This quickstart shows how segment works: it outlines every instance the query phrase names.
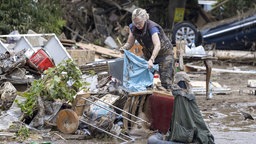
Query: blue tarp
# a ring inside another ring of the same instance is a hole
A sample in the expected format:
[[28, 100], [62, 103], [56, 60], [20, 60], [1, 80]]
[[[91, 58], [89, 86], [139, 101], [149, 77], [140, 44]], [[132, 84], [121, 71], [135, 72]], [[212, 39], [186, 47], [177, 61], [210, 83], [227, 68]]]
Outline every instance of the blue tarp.
[[142, 58], [137, 56], [129, 51], [125, 50], [124, 51], [124, 57], [123, 76], [123, 86], [131, 92], [141, 91], [145, 91], [147, 87], [152, 85], [153, 81], [153, 73], [156, 69], [158, 72], [159, 67], [158, 65], [154, 65], [153, 68], [149, 69], [148, 66], [148, 64], [146, 60]]

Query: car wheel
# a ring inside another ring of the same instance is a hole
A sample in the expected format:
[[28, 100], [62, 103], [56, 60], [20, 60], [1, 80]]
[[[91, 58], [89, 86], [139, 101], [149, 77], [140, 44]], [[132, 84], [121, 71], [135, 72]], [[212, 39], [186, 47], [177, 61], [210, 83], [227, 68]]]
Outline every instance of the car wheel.
[[202, 38], [200, 32], [198, 32], [196, 27], [192, 24], [188, 22], [183, 22], [176, 24], [173, 29], [172, 36], [172, 40], [175, 45], [177, 40], [178, 41], [184, 40], [186, 41], [188, 46], [191, 46], [193, 42], [196, 46], [203, 44], [202, 43]]

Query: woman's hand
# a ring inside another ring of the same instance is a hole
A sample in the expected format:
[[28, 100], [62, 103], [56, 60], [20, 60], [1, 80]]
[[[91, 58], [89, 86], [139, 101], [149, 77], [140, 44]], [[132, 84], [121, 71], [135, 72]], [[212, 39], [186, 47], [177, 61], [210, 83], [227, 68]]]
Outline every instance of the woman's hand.
[[150, 70], [153, 66], [153, 62], [151, 58], [148, 62], [148, 67]]

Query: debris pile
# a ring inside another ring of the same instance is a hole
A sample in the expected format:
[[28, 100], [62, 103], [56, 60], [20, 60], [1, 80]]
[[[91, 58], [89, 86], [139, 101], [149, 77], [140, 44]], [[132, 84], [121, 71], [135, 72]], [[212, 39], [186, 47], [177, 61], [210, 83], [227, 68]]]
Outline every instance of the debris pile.
[[[11, 125], [15, 125], [19, 122], [23, 123], [21, 128], [28, 127], [28, 129], [35, 130], [40, 134], [43, 130], [50, 129], [53, 131], [57, 128], [61, 132], [60, 135], [64, 134], [81, 135], [84, 139], [97, 138], [106, 138], [115, 137], [119, 140], [127, 142], [130, 141], [134, 141], [135, 138], [130, 136], [131, 133], [139, 135], [138, 133], [145, 135], [150, 134], [149, 126], [147, 121], [142, 119], [140, 115], [142, 115], [143, 104], [141, 104], [140, 109], [141, 114], [127, 112], [123, 110], [125, 104], [129, 96], [129, 94], [121, 85], [120, 81], [111, 76], [107, 76], [99, 79], [96, 86], [98, 90], [97, 92], [89, 92], [87, 88], [83, 88], [86, 84], [85, 77], [97, 76], [97, 74], [89, 75], [84, 74], [83, 78], [81, 80], [85, 82], [82, 84], [77, 77], [82, 77], [79, 73], [80, 70], [77, 70], [78, 73], [74, 73], [74, 69], [75, 65], [72, 65], [72, 61], [67, 61], [64, 66], [60, 64], [56, 67], [47, 69], [44, 73], [45, 74], [42, 79], [34, 80], [30, 88], [22, 94], [27, 99], [20, 102], [17, 98], [19, 97], [14, 89], [11, 94], [17, 96], [15, 102], [12, 97], [11, 104], [14, 105], [18, 105], [16, 108], [20, 107], [19, 113], [22, 112], [22, 115], [11, 115], [11, 117], [17, 117], [8, 124]], [[136, 125], [136, 131], [134, 130], [130, 132], [128, 131]], [[124, 126], [124, 120], [125, 118], [128, 125]], [[10, 127], [6, 127], [5, 131], [9, 132]], [[11, 83], [5, 83], [6, 86], [11, 85]], [[137, 107], [133, 107], [133, 111], [136, 111]], [[10, 111], [11, 109], [6, 108], [5, 110]], [[3, 116], [0, 121], [4, 121]], [[146, 122], [148, 127], [144, 127]], [[141, 100], [137, 99], [137, 103]], [[126, 118], [123, 114], [128, 116]]]
[[63, 2], [64, 18], [67, 22], [64, 32], [68, 39], [74, 40], [80, 42], [92, 43], [103, 46], [106, 38], [110, 39], [109, 35], [117, 39], [114, 40], [120, 42], [117, 44], [122, 44], [126, 39], [128, 32], [127, 26], [130, 21], [131, 12], [136, 8], [131, 1], [126, 0], [122, 1], [111, 0], [97, 1], [88, 0], [86, 1], [76, 1], [67, 1]]
[[0, 79], [1, 83], [7, 81], [11, 82], [15, 84], [25, 84], [31, 82], [32, 82], [34, 77], [31, 75], [27, 75], [29, 74], [25, 72], [28, 71], [25, 69], [33, 69], [31, 68], [27, 68], [29, 67], [27, 63], [26, 57], [24, 56], [26, 51], [24, 50], [21, 51], [17, 53], [15, 53], [7, 51], [5, 53], [1, 53], [0, 56]]
[[[25, 141], [29, 137], [29, 133], [26, 133], [27, 130], [31, 130], [41, 136], [47, 128], [52, 130], [48, 132], [54, 132], [54, 128], [60, 130], [59, 138], [63, 134], [79, 135], [83, 136], [83, 139], [109, 137], [115, 137], [120, 141], [135, 141], [131, 134], [147, 135], [151, 133], [149, 129], [149, 123], [144, 113], [143, 107], [146, 100], [144, 95], [140, 108], [139, 113], [136, 113], [137, 109], [134, 104], [133, 109], [124, 111], [124, 106], [133, 105], [129, 94], [126, 89], [122, 86], [122, 82], [109, 73], [110, 64], [105, 60], [105, 63], [99, 62], [84, 65], [79, 68], [73, 61], [69, 59], [61, 62], [51, 67], [39, 67], [28, 63], [35, 52], [29, 58], [25, 54], [29, 50], [25, 49], [13, 55], [9, 55], [9, 50], [2, 56], [3, 60], [13, 62], [15, 66], [26, 66], [23, 73], [26, 75], [29, 67], [29, 72], [37, 73], [37, 78], [31, 81], [31, 86], [24, 92], [17, 92], [12, 82], [6, 81], [2, 83], [1, 98], [1, 108], [2, 112], [0, 120], [3, 125], [0, 129], [12, 135], [8, 138], [13, 138], [13, 133], [20, 134], [24, 132], [21, 141]], [[21, 68], [11, 68], [2, 66], [2, 74], [14, 72], [14, 69], [20, 70]], [[138, 95], [135, 102], [138, 104], [140, 100]], [[55, 62], [56, 57], [50, 58]], [[129, 97], [130, 103], [126, 102]], [[40, 48], [37, 52], [41, 50], [47, 51]], [[18, 127], [14, 130], [10, 128]], [[22, 60], [17, 61], [18, 57]], [[16, 61], [13, 61], [15, 55]], [[135, 129], [130, 132], [133, 127]], [[21, 74], [16, 75], [21, 77]], [[5, 65], [7, 62], [3, 62]], [[4, 122], [8, 122], [6, 125]]]

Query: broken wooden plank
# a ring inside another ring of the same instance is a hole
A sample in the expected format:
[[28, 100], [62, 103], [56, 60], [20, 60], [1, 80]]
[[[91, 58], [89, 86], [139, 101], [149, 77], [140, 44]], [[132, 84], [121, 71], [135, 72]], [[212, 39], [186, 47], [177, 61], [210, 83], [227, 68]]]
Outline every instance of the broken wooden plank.
[[60, 138], [60, 139], [65, 140], [84, 140], [89, 136], [83, 135], [79, 134], [81, 135], [75, 134], [68, 134], [56, 132], [54, 133], [52, 133]]
[[[136, 115], [137, 107], [138, 109], [139, 99], [141, 97], [133, 97], [133, 100], [131, 106], [132, 104], [131, 109], [131, 113], [132, 115]], [[134, 121], [137, 119], [135, 117], [131, 117], [131, 120]], [[132, 127], [136, 124], [133, 123], [131, 123], [131, 127]]]
[[76, 41], [67, 39], [60, 39], [60, 41], [61, 43], [74, 44], [76, 43]]
[[249, 79], [248, 82], [247, 86], [250, 87], [255, 88], [256, 86], [256, 79]]
[[137, 92], [131, 92], [130, 91], [129, 96], [139, 96], [151, 94], [154, 92], [152, 91], [141, 91]]
[[[206, 88], [206, 86], [205, 81], [192, 81], [189, 83], [193, 86], [191, 87], [199, 87]], [[220, 88], [221, 87], [223, 87], [217, 82], [211, 82], [212, 86]]]
[[[123, 108], [123, 110], [126, 112], [122, 112], [123, 117], [125, 117], [130, 118], [130, 114], [129, 116], [128, 114], [131, 108], [132, 98], [133, 97], [128, 97], [128, 98]], [[127, 119], [123, 119], [123, 123], [125, 131], [126, 129], [127, 131], [129, 127], [128, 126], [128, 120]]]
[[[256, 70], [245, 71], [237, 70], [232, 70], [222, 69], [216, 68], [212, 68], [212, 71], [217, 72], [231, 73], [246, 74], [256, 74]], [[206, 70], [206, 68], [201, 66], [198, 66], [190, 64], [186, 64], [186, 68], [187, 67], [200, 70]]]
[[250, 95], [256, 95], [256, 90], [254, 89], [241, 89], [237, 91], [239, 92], [238, 93], [241, 95], [245, 95], [243, 94]]
[[15, 137], [17, 135], [15, 133], [11, 132], [0, 132], [0, 137], [4, 136], [5, 137]]
[[78, 43], [76, 44], [81, 47], [86, 49], [96, 51], [94, 52], [110, 56], [116, 58], [121, 58], [122, 56], [122, 54], [118, 51], [106, 48], [92, 44]]
[[243, 61], [247, 61], [249, 60], [254, 61], [256, 56], [256, 52], [249, 51], [245, 51], [231, 50], [215, 50], [213, 51], [208, 51], [209, 56], [210, 55], [213, 55], [219, 59], [220, 60], [234, 60], [239, 61], [237, 60]]
[[176, 56], [179, 61], [179, 69], [183, 71], [184, 69], [184, 62], [183, 57], [185, 53], [186, 42], [183, 40], [181, 41], [177, 41], [176, 44], [177, 49], [176, 54]]
[[106, 94], [106, 95], [100, 98], [99, 101], [103, 101], [103, 102], [113, 105], [118, 99], [119, 101], [120, 96], [111, 94]]
[[78, 92], [72, 105], [73, 112], [74, 111], [78, 116], [82, 116], [83, 115], [84, 107], [84, 106], [86, 102], [84, 99], [81, 99], [83, 98], [81, 97], [86, 98], [90, 97], [90, 94], [89, 93], [81, 92], [80, 90], [79, 94]]
[[[224, 95], [229, 94], [231, 93], [231, 89], [229, 88], [213, 88], [211, 92], [209, 93], [216, 94], [226, 94]], [[192, 88], [192, 92], [197, 95], [205, 95], [206, 90], [203, 88]]]
[[96, 62], [91, 64], [83, 65], [79, 66], [79, 67], [82, 72], [83, 73], [90, 74], [90, 71], [94, 71], [96, 73], [104, 72], [108, 72], [109, 70], [108, 62], [107, 61], [105, 62]]
[[[192, 90], [194, 94], [203, 95], [205, 94], [206, 90], [206, 86], [205, 81], [191, 81], [190, 83], [192, 86]], [[213, 94], [227, 94], [231, 93], [231, 89], [229, 88], [222, 87], [218, 82], [211, 82], [210, 91]]]
[[74, 49], [69, 49], [71, 50], [67, 50], [67, 51], [75, 62], [79, 65], [78, 66], [86, 65], [88, 63], [94, 62], [95, 60], [95, 51], [91, 50]]

